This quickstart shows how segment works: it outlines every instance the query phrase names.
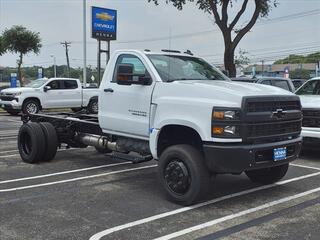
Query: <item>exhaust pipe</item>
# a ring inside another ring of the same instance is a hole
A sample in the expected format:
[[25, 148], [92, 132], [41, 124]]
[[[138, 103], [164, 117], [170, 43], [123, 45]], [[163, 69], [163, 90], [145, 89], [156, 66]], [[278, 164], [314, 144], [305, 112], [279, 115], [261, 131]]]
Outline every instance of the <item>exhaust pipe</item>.
[[120, 151], [120, 150], [117, 146], [116, 142], [112, 142], [108, 141], [105, 137], [101, 136], [79, 133], [76, 137], [77, 140], [86, 145], [100, 148], [104, 148], [109, 149], [113, 151]]

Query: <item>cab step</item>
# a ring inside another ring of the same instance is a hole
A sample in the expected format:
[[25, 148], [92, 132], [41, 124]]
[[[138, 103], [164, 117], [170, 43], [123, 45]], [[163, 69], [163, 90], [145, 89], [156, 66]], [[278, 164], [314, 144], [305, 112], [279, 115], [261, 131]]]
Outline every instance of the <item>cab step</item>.
[[117, 152], [106, 153], [105, 155], [111, 158], [119, 159], [132, 162], [134, 164], [142, 163], [143, 162], [151, 161], [153, 159], [152, 155], [143, 156], [139, 155], [131, 155], [123, 153]]

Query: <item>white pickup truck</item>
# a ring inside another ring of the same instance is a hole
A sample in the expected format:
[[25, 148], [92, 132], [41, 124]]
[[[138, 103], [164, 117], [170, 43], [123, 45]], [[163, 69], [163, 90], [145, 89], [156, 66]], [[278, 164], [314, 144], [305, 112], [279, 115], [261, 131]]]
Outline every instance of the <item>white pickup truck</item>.
[[312, 146], [320, 147], [320, 77], [314, 78], [309, 80], [296, 91], [296, 94], [300, 96], [302, 106], [303, 114], [303, 124], [302, 131], [303, 141], [306, 146]]
[[60, 114], [32, 114], [23, 116], [24, 124], [19, 128], [18, 145], [22, 160], [29, 163], [52, 160], [57, 152], [57, 148], [62, 143], [75, 147], [93, 146], [110, 157], [138, 163], [154, 159], [158, 161], [158, 172], [160, 183], [166, 194], [171, 200], [184, 205], [192, 204], [203, 197], [208, 191], [212, 191], [214, 176], [227, 173], [238, 174], [244, 172], [253, 181], [265, 184], [276, 182], [285, 176], [290, 162], [297, 158], [301, 148], [301, 129], [302, 115], [299, 97], [282, 89], [264, 85], [232, 82], [218, 70], [200, 58], [185, 54], [169, 51], [156, 52], [132, 50], [115, 51], [108, 64], [100, 88], [98, 118], [86, 115]]
[[83, 108], [87, 108], [88, 113], [96, 114], [98, 110], [98, 89], [87, 89], [83, 88], [79, 79], [67, 78], [52, 78], [50, 79], [40, 79], [32, 81], [32, 82], [24, 87], [14, 88], [9, 88], [5, 89], [0, 92], [0, 106], [10, 114], [15, 115], [22, 111], [25, 114], [33, 114], [43, 109], [60, 108], [70, 108], [74, 111], [78, 111]]

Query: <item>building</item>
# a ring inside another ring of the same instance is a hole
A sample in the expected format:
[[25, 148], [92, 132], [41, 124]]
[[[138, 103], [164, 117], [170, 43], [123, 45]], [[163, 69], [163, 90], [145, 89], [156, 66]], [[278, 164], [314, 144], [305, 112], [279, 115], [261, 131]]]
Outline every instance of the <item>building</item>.
[[290, 76], [290, 72], [295, 71], [308, 71], [310, 74], [309, 78], [317, 76], [316, 72], [319, 71], [318, 64], [316, 63], [305, 63], [301, 64], [269, 64], [261, 65], [255, 64], [257, 65], [251, 65], [245, 68], [244, 68], [243, 72], [246, 76], [247, 75], [269, 76], [284, 77], [288, 72]]

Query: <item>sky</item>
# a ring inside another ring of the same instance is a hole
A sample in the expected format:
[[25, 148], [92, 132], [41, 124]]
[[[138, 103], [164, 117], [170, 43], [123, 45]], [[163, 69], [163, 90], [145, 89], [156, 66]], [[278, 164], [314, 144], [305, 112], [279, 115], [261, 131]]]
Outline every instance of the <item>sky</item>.
[[[170, 48], [184, 51], [188, 49], [212, 63], [217, 64], [222, 64], [224, 47], [221, 33], [215, 24], [211, 15], [205, 13], [197, 8], [194, 3], [188, 3], [181, 12], [170, 5], [165, 4], [165, 0], [159, 0], [160, 5], [156, 6], [146, 0], [87, 0], [87, 64], [95, 67], [97, 60], [97, 41], [91, 38], [91, 6], [96, 6], [114, 9], [118, 10], [118, 33], [117, 40], [111, 42], [111, 53], [118, 49], [146, 49], [157, 50]], [[24, 58], [24, 66], [48, 66], [53, 64], [53, 54], [58, 65], [66, 64], [65, 50], [59, 42], [70, 41], [70, 63], [72, 67], [81, 67], [83, 60], [82, 42], [83, 28], [83, 0], [0, 0], [0, 32], [15, 25], [23, 25], [29, 29], [40, 33], [43, 46], [39, 55], [29, 54]], [[272, 9], [268, 17], [259, 21], [240, 43], [237, 50], [242, 49], [248, 52], [248, 56], [253, 63], [263, 61], [270, 62], [286, 56], [291, 53], [299, 53], [304, 54], [320, 50], [320, 0], [278, 0], [279, 4], [277, 8]], [[0, 66], [16, 66], [18, 55], [8, 53], [0, 57]], [[241, 19], [238, 27], [242, 26], [249, 20], [253, 10], [253, 0], [249, 0], [250, 7]], [[242, 1], [238, 0], [231, 10], [231, 18], [239, 8]]]

